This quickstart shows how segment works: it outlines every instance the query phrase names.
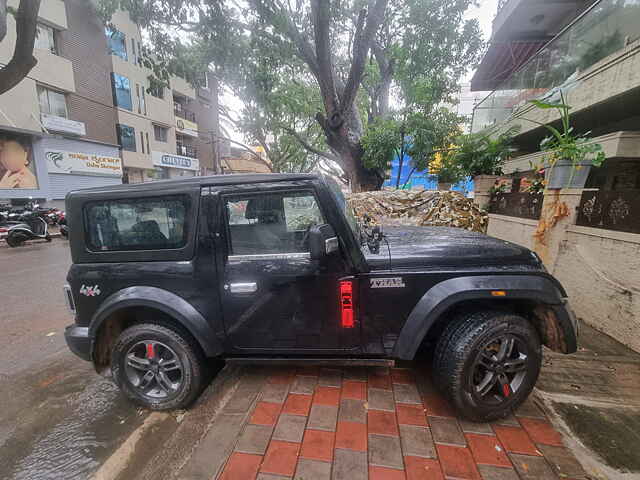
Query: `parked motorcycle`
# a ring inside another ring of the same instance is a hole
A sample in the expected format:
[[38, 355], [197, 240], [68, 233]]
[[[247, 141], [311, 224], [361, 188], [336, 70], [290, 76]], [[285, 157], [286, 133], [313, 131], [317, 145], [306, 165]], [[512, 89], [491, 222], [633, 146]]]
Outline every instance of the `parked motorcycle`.
[[22, 223], [11, 225], [8, 229], [6, 240], [7, 244], [11, 247], [16, 247], [21, 245], [28, 240], [36, 240], [41, 239], [50, 242], [51, 238], [48, 231], [48, 226], [46, 221], [34, 211], [30, 213], [24, 213], [21, 217]]
[[69, 231], [69, 230], [66, 219], [65, 214], [62, 210], [59, 216], [58, 224], [59, 224], [60, 233], [64, 238], [68, 239]]

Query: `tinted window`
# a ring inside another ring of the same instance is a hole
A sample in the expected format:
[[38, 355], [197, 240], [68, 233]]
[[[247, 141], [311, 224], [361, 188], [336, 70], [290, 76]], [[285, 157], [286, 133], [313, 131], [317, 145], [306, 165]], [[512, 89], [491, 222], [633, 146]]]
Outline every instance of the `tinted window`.
[[85, 224], [88, 248], [95, 251], [141, 250], [174, 249], [183, 247], [187, 240], [187, 231], [186, 216], [188, 208], [188, 198], [183, 196], [172, 196], [172, 197], [118, 200], [90, 203], [85, 208]]
[[230, 242], [230, 252], [234, 255], [272, 254], [283, 253], [300, 253], [309, 251], [308, 238], [308, 231], [311, 226], [325, 223], [323, 217], [313, 194], [309, 192], [288, 192], [284, 193], [260, 194], [227, 197], [225, 201]]
[[130, 82], [128, 78], [114, 73], [111, 74], [112, 80], [113, 99], [115, 105], [128, 110], [132, 110], [132, 103]]
[[125, 35], [121, 32], [107, 28], [106, 27], [105, 31], [107, 38], [108, 49], [110, 54], [118, 56], [124, 60], [127, 60], [127, 55], [125, 39]]
[[117, 124], [116, 127], [118, 137], [118, 141], [123, 150], [131, 151], [136, 152], [136, 146], [135, 129], [129, 126], [121, 124]]

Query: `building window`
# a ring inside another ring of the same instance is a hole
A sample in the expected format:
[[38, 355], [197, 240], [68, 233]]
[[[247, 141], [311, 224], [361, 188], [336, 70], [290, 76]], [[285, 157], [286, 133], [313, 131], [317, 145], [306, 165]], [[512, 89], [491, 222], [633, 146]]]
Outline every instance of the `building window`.
[[57, 50], [55, 40], [55, 33], [54, 29], [46, 25], [38, 23], [37, 26], [37, 34], [34, 47], [42, 50], [46, 50], [53, 54], [57, 54]]
[[66, 118], [67, 116], [66, 99], [64, 94], [41, 86], [37, 86], [37, 90], [41, 114], [48, 114]]
[[164, 127], [158, 125], [154, 125], [154, 135], [155, 141], [160, 142], [166, 143], [167, 141], [168, 133], [168, 129]]
[[146, 102], [145, 93], [145, 89], [143, 86], [140, 88], [139, 107], [141, 111], [145, 115], [147, 115]]
[[122, 149], [129, 151], [136, 152], [135, 128], [121, 124], [117, 124], [116, 127], [118, 138], [118, 142]]
[[147, 151], [150, 155], [151, 152], [150, 147], [149, 136], [148, 132], [145, 132], [146, 142]]
[[135, 64], [137, 64], [137, 55], [136, 43], [135, 38], [131, 38], [131, 46], [132, 58], [132, 62]]
[[107, 41], [108, 49], [110, 54], [115, 55], [123, 59], [123, 60], [127, 60], [127, 51], [126, 46], [125, 35], [120, 31], [111, 29], [107, 27], [105, 30]]
[[143, 154], [145, 153], [144, 133], [140, 132], [141, 145], [141, 149]]
[[132, 104], [130, 86], [130, 82], [128, 78], [114, 73], [111, 74], [112, 80], [112, 85], [114, 101], [114, 104], [119, 107], [132, 111]]

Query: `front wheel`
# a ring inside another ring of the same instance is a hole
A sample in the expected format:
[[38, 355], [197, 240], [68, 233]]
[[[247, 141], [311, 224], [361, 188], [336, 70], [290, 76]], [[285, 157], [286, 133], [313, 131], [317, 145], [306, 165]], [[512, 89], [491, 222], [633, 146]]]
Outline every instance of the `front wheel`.
[[136, 403], [153, 410], [168, 410], [188, 407], [199, 395], [204, 385], [205, 373], [205, 363], [199, 348], [191, 338], [165, 326], [149, 323], [135, 325], [123, 331], [118, 338], [111, 353], [111, 366], [114, 380], [126, 396]]
[[540, 339], [537, 331], [525, 318], [512, 314], [500, 312], [477, 312], [463, 315], [451, 323], [439, 340], [434, 359], [434, 375], [437, 384], [462, 415], [470, 420], [485, 422], [505, 417], [525, 400], [532, 390], [540, 372], [542, 356]]
[[21, 233], [17, 233], [13, 234], [10, 233], [6, 238], [6, 240], [7, 244], [11, 247], [17, 247], [23, 244], [28, 240], [27, 236]]

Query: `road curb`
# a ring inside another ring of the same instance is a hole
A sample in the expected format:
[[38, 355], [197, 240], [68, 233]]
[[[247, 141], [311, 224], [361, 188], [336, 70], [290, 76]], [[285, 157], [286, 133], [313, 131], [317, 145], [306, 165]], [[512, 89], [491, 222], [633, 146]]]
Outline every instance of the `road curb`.
[[[183, 413], [175, 412], [168, 413], [160, 412], [152, 412], [142, 425], [131, 434], [118, 449], [106, 461], [92, 477], [93, 480], [113, 480], [133, 478], [144, 479], [171, 478], [186, 463], [217, 415], [224, 407], [235, 390], [242, 375], [242, 369], [238, 367], [224, 367], [203, 393], [198, 401], [191, 409]], [[163, 425], [172, 430], [164, 435], [155, 434], [162, 429]], [[165, 425], [170, 419], [174, 425]]]

